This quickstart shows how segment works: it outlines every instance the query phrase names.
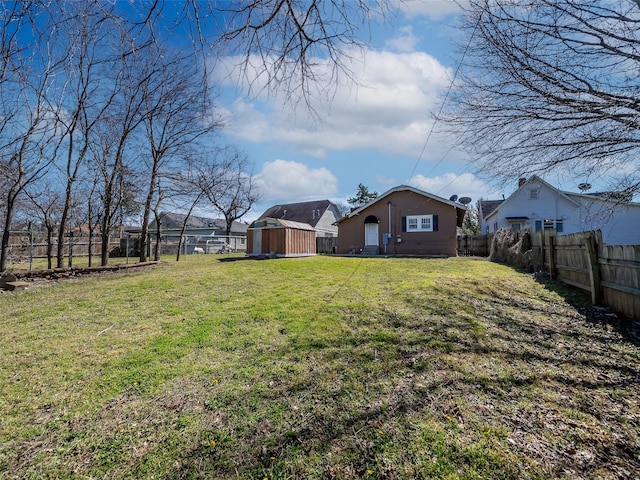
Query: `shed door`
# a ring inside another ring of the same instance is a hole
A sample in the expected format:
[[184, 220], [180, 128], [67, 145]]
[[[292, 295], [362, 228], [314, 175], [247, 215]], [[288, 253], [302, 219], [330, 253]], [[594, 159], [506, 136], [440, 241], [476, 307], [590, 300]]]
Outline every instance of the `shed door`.
[[261, 254], [262, 252], [262, 230], [260, 229], [256, 229], [254, 230], [253, 231], [253, 249], [252, 253], [255, 254]]
[[369, 245], [373, 245], [378, 246], [378, 223], [365, 223], [365, 246]]

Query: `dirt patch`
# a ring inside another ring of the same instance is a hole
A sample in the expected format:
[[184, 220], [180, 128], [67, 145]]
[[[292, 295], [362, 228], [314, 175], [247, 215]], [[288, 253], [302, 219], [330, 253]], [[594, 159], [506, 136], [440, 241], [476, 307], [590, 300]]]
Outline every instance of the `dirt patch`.
[[[78, 268], [60, 268], [34, 271], [32, 272], [18, 272], [11, 274], [17, 279], [29, 283], [30, 287], [42, 287], [49, 286], [59, 281], [85, 278], [92, 277], [102, 277], [106, 276], [119, 275], [133, 271], [147, 270], [156, 266], [160, 263], [156, 261], [138, 263]], [[7, 291], [0, 288], [0, 294]]]

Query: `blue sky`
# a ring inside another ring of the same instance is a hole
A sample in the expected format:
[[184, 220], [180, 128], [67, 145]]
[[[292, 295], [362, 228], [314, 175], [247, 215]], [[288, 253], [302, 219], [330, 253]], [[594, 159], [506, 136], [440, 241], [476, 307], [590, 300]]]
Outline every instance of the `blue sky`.
[[[513, 188], [499, 190], [475, 175], [466, 155], [456, 149], [455, 140], [438, 135], [432, 119], [438, 112], [460, 59], [453, 44], [456, 39], [462, 41], [456, 3], [448, 0], [409, 0], [401, 8], [401, 13], [388, 24], [374, 26], [370, 38], [362, 39], [371, 45], [362, 52], [354, 51], [350, 65], [358, 84], [343, 76], [330, 95], [312, 99], [315, 116], [310, 114], [306, 104], [291, 105], [278, 92], [258, 92], [262, 78], [239, 79], [233, 67], [239, 59], [229, 58], [217, 65], [213, 79], [222, 86], [219, 108], [227, 122], [224, 132], [227, 141], [239, 146], [254, 163], [254, 176], [262, 192], [262, 199], [243, 220], [252, 221], [273, 204], [325, 199], [345, 204], [348, 198], [355, 195], [359, 182], [380, 193], [400, 184], [409, 184], [445, 198], [455, 195], [472, 197], [473, 205], [480, 198], [499, 198], [510, 195], [517, 185], [517, 179], [513, 179]], [[572, 185], [562, 185], [558, 178], [545, 178], [560, 189], [576, 190]], [[246, 87], [250, 82], [255, 86], [252, 92]]]

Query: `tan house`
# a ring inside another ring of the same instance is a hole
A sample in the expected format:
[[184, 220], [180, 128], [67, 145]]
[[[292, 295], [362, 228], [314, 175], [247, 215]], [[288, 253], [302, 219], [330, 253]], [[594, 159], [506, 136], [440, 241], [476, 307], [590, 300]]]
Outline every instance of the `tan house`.
[[338, 221], [338, 238], [337, 253], [340, 254], [457, 256], [457, 232], [463, 221], [466, 210], [464, 205], [406, 185], [400, 185], [389, 190], [367, 204], [353, 211]]

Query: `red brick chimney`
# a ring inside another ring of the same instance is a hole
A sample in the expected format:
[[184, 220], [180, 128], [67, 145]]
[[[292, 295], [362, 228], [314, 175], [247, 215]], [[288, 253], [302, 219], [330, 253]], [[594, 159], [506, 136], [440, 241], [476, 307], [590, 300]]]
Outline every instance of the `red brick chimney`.
[[519, 177], [518, 183], [518, 187], [522, 187], [526, 182], [526, 178], [522, 177], [520, 179]]

